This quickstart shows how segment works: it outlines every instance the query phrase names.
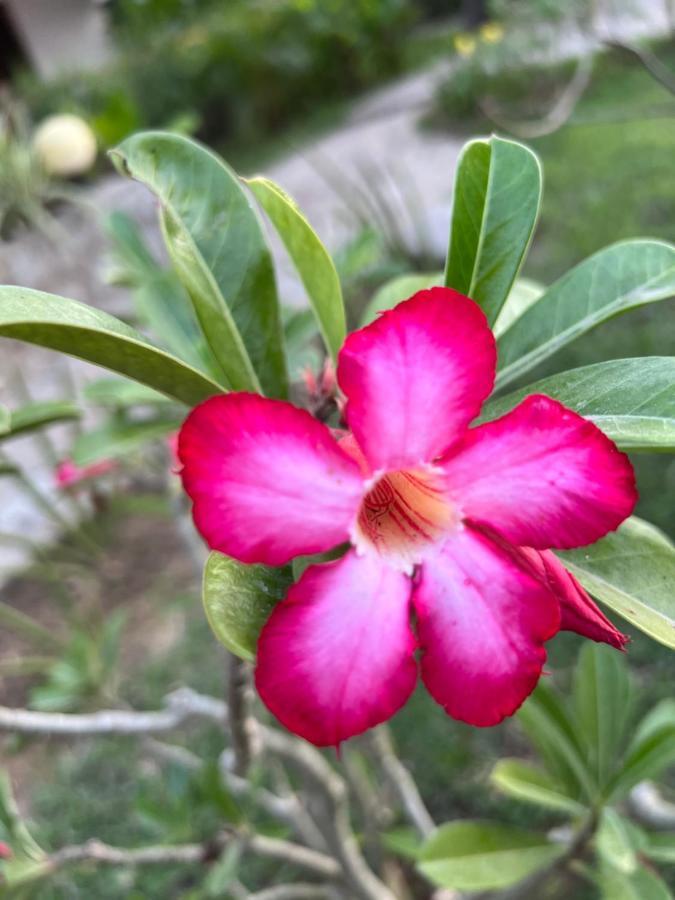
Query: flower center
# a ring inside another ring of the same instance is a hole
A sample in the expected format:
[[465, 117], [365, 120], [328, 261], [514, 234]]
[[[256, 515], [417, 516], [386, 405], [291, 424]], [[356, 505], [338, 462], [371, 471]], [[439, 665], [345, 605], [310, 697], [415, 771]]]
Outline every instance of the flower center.
[[405, 571], [411, 571], [414, 564], [420, 561], [425, 551], [460, 521], [458, 512], [447, 496], [442, 474], [430, 467], [386, 473], [376, 480], [363, 500], [353, 532], [354, 543], [360, 552], [374, 551]]

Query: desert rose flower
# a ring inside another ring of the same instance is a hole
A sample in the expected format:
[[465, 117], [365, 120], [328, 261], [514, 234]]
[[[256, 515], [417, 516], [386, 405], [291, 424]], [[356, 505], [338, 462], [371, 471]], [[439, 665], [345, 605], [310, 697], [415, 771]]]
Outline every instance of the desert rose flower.
[[469, 429], [493, 387], [497, 347], [482, 311], [473, 301], [447, 288], [420, 292], [347, 338], [339, 356], [337, 379], [346, 400], [344, 416], [350, 432], [340, 438], [306, 412], [289, 404], [242, 392], [211, 398], [191, 412], [181, 430], [178, 449], [184, 486], [192, 500], [195, 525], [211, 547], [245, 563], [284, 564], [297, 556], [321, 553], [349, 541], [350, 549], [336, 561], [310, 566], [271, 615], [258, 641], [256, 684], [263, 701], [287, 728], [317, 745], [334, 745], [390, 718], [414, 690], [418, 668], [429, 693], [453, 717], [476, 726], [492, 726], [514, 712], [537, 685], [546, 656], [544, 645], [561, 627], [585, 626], [590, 636], [607, 641], [609, 634], [590, 630], [605, 618], [586, 595], [574, 601], [552, 556], [537, 552], [590, 544], [618, 526], [631, 512], [637, 499], [631, 463], [595, 425], [546, 396], [531, 396], [498, 420]]
[[60, 462], [56, 468], [56, 482], [59, 487], [64, 490], [72, 488], [79, 485], [84, 482], [93, 480], [115, 469], [118, 463], [111, 459], [104, 459], [86, 466], [79, 466], [71, 459], [65, 459]]

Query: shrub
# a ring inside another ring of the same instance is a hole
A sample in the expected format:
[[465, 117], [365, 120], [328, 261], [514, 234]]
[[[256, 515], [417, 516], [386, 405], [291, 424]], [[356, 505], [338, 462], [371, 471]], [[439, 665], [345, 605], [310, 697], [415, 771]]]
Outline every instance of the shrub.
[[403, 67], [409, 27], [419, 15], [411, 0], [283, 0], [277, 3], [235, 0], [228, 2], [173, 0], [165, 5], [152, 2], [141, 4], [126, 0], [117, 9], [112, 20], [120, 48], [118, 59], [107, 71], [93, 75], [68, 75], [46, 86], [24, 77], [22, 91], [36, 116], [64, 110], [82, 113], [92, 119], [100, 140], [112, 144], [137, 127], [173, 127], [177, 116], [191, 114], [202, 138], [212, 141], [251, 140], [268, 133], [328, 101], [342, 99], [399, 71]]

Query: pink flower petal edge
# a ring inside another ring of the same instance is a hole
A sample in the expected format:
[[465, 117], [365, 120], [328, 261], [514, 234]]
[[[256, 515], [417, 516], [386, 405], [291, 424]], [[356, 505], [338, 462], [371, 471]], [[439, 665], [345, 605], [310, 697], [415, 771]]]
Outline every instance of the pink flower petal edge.
[[622, 651], [630, 639], [618, 630], [594, 602], [575, 577], [567, 570], [562, 562], [550, 551], [540, 551], [529, 548], [520, 548], [537, 573], [539, 578], [547, 585], [560, 604], [561, 614], [561, 630], [572, 631], [597, 642], [606, 643]]
[[416, 683], [417, 669], [414, 657], [415, 641], [409, 622], [411, 582], [403, 574], [383, 566], [373, 557], [361, 557], [350, 550], [344, 557], [334, 562], [310, 567], [290, 590], [288, 597], [277, 606], [263, 629], [258, 643], [256, 685], [263, 702], [288, 729], [318, 746], [337, 746], [343, 741], [390, 718], [408, 699]]
[[346, 419], [355, 438], [373, 470], [402, 468], [431, 460], [443, 453], [460, 437], [492, 389], [496, 362], [495, 341], [483, 313], [473, 301], [447, 288], [434, 288], [421, 292], [382, 315], [373, 323], [349, 335], [339, 355], [338, 382], [347, 398]]
[[558, 631], [560, 619], [558, 604], [546, 588], [519, 565], [516, 556], [494, 542], [486, 535], [467, 527], [459, 534], [448, 539], [434, 557], [427, 560], [413, 594], [413, 605], [417, 614], [418, 639], [422, 650], [421, 668], [423, 681], [434, 699], [454, 718], [476, 726], [493, 726], [515, 712], [536, 686], [546, 658], [544, 643]]
[[467, 518], [496, 529], [511, 543], [540, 549], [576, 547], [592, 543], [616, 528], [633, 510], [638, 497], [631, 462], [594, 424], [545, 395], [531, 395], [500, 419], [472, 429], [442, 462], [450, 492]]
[[192, 411], [180, 431], [178, 447], [184, 488], [192, 500], [195, 525], [211, 547], [246, 563], [284, 564], [295, 556], [324, 552], [347, 540], [350, 526], [358, 509], [363, 491], [363, 479], [356, 464], [341, 450], [327, 427], [291, 404], [242, 392], [210, 398]]

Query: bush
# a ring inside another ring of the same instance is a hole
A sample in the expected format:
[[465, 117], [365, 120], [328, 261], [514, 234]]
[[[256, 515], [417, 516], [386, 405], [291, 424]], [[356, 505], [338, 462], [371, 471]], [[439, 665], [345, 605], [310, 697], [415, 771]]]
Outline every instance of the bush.
[[24, 79], [23, 92], [36, 116], [66, 110], [87, 115], [98, 129], [99, 140], [114, 144], [125, 134], [140, 127], [173, 127], [177, 116], [190, 115], [202, 139], [214, 142], [233, 139], [249, 141], [269, 133], [326, 102], [346, 97], [399, 71], [403, 67], [409, 27], [419, 15], [411, 0], [282, 0], [278, 2], [231, 0], [227, 3], [212, 0], [139, 3], [127, 0], [116, 8], [113, 24], [121, 51], [117, 61], [105, 72], [94, 76], [72, 75], [46, 86]]

